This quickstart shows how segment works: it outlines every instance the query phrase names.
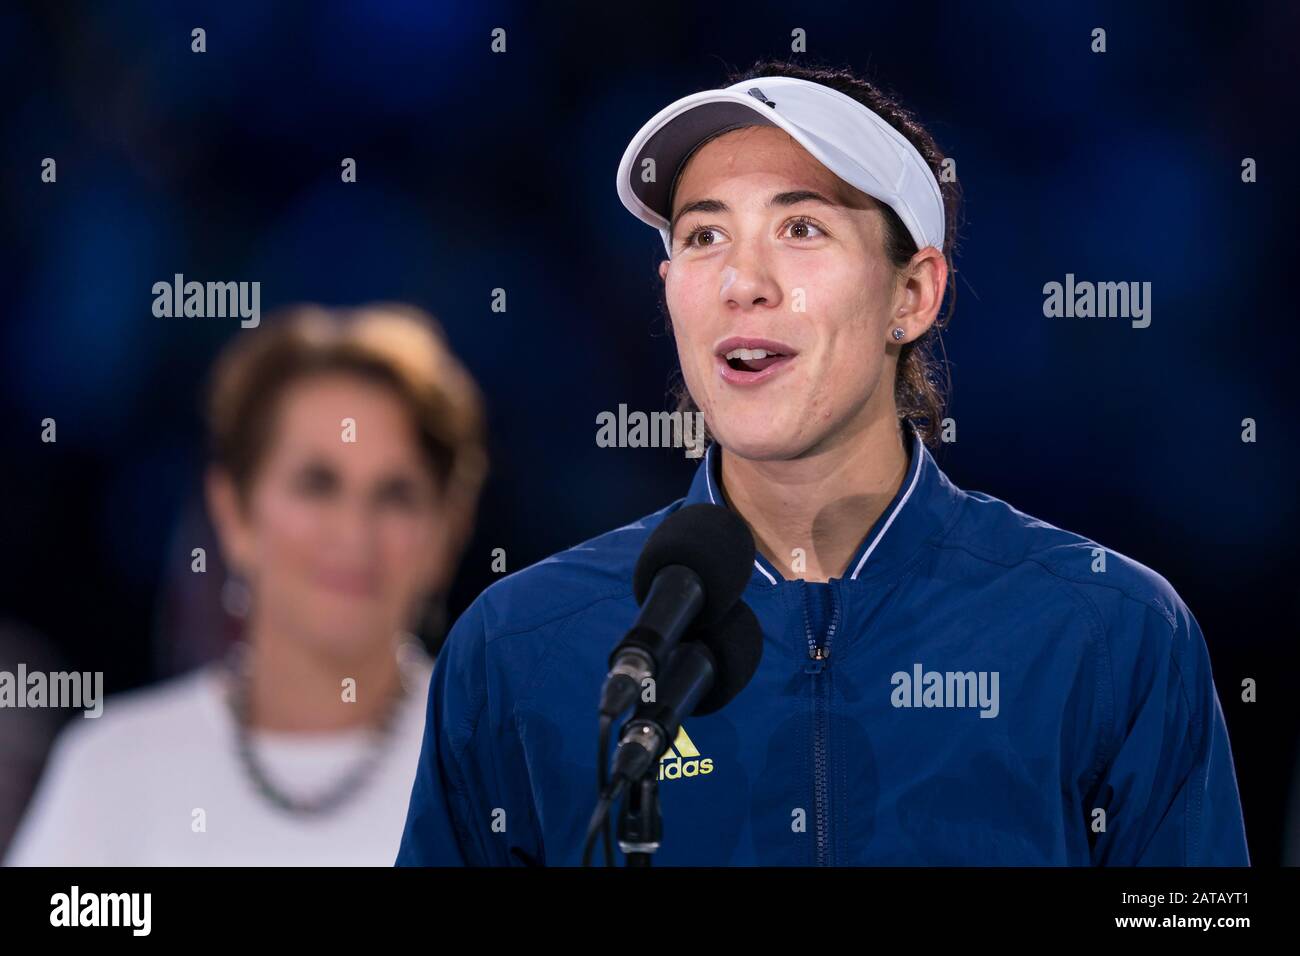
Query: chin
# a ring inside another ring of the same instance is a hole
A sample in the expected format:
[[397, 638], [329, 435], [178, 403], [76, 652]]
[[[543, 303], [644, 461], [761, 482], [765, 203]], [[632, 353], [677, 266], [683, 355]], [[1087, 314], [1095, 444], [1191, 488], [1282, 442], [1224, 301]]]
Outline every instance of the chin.
[[742, 424], [730, 423], [725, 427], [713, 430], [718, 443], [730, 453], [746, 460], [759, 461], [776, 461], [797, 458], [805, 449], [805, 445], [796, 434], [786, 433], [772, 425], [755, 422]]
[[371, 653], [390, 636], [389, 629], [371, 614], [336, 615], [327, 620], [315, 621], [311, 639], [316, 648], [332, 657], [353, 658]]

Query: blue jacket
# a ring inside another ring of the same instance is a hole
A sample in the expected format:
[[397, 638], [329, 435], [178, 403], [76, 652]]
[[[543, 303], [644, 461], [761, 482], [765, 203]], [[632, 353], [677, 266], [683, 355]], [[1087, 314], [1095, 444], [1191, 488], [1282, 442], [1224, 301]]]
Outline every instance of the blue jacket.
[[[744, 595], [764, 631], [764, 656], [755, 678], [730, 705], [714, 715], [689, 719], [659, 769], [664, 838], [655, 865], [1249, 865], [1233, 760], [1203, 636], [1190, 611], [1165, 579], [1144, 565], [1030, 516], [987, 494], [957, 489], [909, 427], [910, 469], [893, 501], [867, 533], [843, 577], [821, 584], [785, 579], [760, 555]], [[487, 588], [457, 621], [437, 661], [429, 693], [426, 729], [397, 865], [577, 865], [595, 794], [596, 705], [610, 652], [636, 615], [631, 572], [650, 530], [682, 504], [720, 501], [716, 445], [705, 455], [685, 500], [511, 575]]]

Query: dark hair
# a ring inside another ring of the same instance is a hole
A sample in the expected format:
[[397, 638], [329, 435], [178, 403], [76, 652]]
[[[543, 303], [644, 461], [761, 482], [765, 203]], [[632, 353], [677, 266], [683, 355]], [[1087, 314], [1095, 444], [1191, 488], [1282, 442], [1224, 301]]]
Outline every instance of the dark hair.
[[[945, 303], [933, 324], [922, 336], [900, 347], [894, 393], [899, 419], [907, 419], [926, 445], [935, 446], [951, 383], [945, 359], [942, 363], [935, 356], [936, 347], [942, 352], [942, 331], [948, 325], [955, 310], [955, 251], [960, 189], [955, 180], [944, 182], [942, 165], [944, 156], [934, 138], [897, 99], [846, 68], [814, 67], [773, 60], [760, 60], [744, 71], [732, 72], [723, 86], [763, 76], [780, 76], [802, 79], [830, 87], [862, 103], [902, 134], [918, 151], [938, 180], [944, 205], [945, 223], [944, 255], [950, 269]], [[897, 270], [906, 265], [918, 250], [915, 241], [892, 208], [877, 202], [885, 223], [884, 253]], [[678, 412], [699, 411], [678, 370], [675, 374], [672, 389]], [[672, 330], [663, 283], [659, 283], [660, 307]]]
[[209, 384], [206, 409], [213, 462], [227, 471], [244, 498], [265, 454], [279, 399], [290, 384], [324, 373], [341, 372], [386, 385], [410, 413], [424, 458], [441, 492], [464, 495], [475, 502], [486, 473], [485, 424], [481, 395], [472, 378], [448, 348], [438, 322], [421, 310], [404, 304], [378, 303], [351, 309], [329, 309], [313, 305], [289, 306], [267, 317], [258, 330], [238, 334], [216, 360]]

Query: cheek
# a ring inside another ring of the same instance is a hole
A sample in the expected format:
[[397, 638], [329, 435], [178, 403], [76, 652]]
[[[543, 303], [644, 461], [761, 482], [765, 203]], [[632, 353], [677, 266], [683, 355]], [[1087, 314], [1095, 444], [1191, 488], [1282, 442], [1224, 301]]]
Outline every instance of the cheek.
[[710, 320], [716, 311], [719, 293], [717, 277], [697, 272], [674, 272], [670, 270], [665, 287], [665, 295], [670, 315], [680, 363], [689, 383], [712, 364], [709, 336]]
[[263, 492], [255, 502], [257, 550], [263, 559], [263, 573], [274, 576], [281, 570], [308, 566], [323, 536], [323, 524], [318, 509], [312, 502], [285, 489], [269, 488]]
[[421, 586], [431, 571], [440, 567], [443, 559], [442, 548], [444, 525], [439, 515], [431, 510], [417, 513], [396, 513], [383, 516], [379, 521], [378, 534], [378, 546], [386, 578], [396, 584], [403, 590]]
[[412, 558], [424, 555], [432, 544], [434, 520], [430, 513], [394, 513], [382, 516], [379, 521], [379, 542], [381, 551], [385, 557], [408, 564]]
[[843, 407], [857, 403], [875, 390], [884, 365], [885, 346], [881, 334], [882, 322], [889, 303], [887, 291], [880, 287], [875, 276], [864, 277], [860, 269], [841, 276], [826, 276], [826, 283], [818, 287], [836, 307], [830, 310], [814, 310], [810, 304], [809, 313], [816, 315], [815, 321], [823, 325], [822, 350], [815, 368], [810, 370], [810, 395], [816, 410], [832, 418]]
[[855, 257], [829, 260], [804, 276], [806, 287], [806, 310], [810, 315], [823, 316], [843, 338], [860, 339], [871, 334], [885, 322], [892, 300], [892, 287], [885, 272], [877, 263], [870, 262], [865, 266]]
[[823, 374], [817, 377], [815, 392], [817, 405], [837, 409], [856, 404], [870, 396], [877, 388], [883, 366], [883, 355], [865, 335], [840, 336], [840, 341], [829, 353]]
[[679, 267], [669, 271], [665, 284], [665, 296], [675, 327], [688, 332], [696, 328], [716, 310], [719, 297], [718, 277], [707, 270], [687, 267]]

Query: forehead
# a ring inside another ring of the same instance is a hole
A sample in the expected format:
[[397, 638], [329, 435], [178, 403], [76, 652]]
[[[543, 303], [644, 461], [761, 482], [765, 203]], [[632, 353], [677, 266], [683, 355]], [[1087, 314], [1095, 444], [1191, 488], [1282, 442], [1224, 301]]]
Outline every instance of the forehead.
[[674, 214], [684, 203], [706, 198], [714, 198], [716, 194], [764, 179], [783, 189], [810, 189], [854, 208], [870, 208], [871, 199], [842, 180], [823, 165], [785, 131], [774, 126], [750, 126], [728, 131], [707, 142], [693, 153], [678, 177], [672, 199], [672, 207]]
[[389, 385], [350, 373], [329, 371], [306, 376], [285, 385], [274, 408], [272, 435], [276, 444], [287, 449], [325, 448], [329, 450], [348, 451], [340, 436], [346, 420], [355, 421], [358, 434], [364, 429], [369, 453], [356, 458], [376, 457], [382, 451], [384, 455], [398, 455], [414, 450], [415, 427], [408, 409]]

